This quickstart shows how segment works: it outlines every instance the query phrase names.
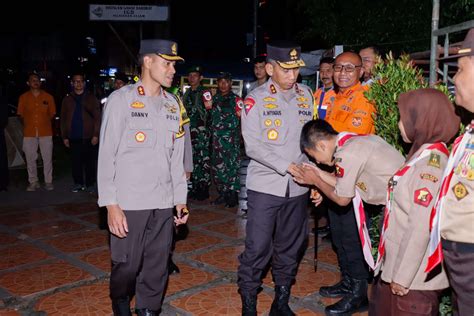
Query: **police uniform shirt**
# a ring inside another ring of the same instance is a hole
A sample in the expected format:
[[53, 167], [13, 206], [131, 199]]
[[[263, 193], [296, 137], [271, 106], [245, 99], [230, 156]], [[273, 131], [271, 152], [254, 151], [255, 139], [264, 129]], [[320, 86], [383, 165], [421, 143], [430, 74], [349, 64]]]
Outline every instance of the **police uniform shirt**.
[[295, 183], [287, 170], [291, 163], [299, 163], [308, 161], [307, 157], [301, 152], [299, 144], [301, 131], [304, 124], [312, 119], [313, 113], [312, 107], [313, 103], [312, 92], [307, 86], [297, 84], [286, 93], [282, 93], [270, 78], [266, 83], [253, 90], [246, 98], [244, 102], [244, 110], [242, 116], [242, 134], [244, 138], [247, 157], [252, 159], [249, 165], [247, 174], [247, 189], [282, 197], [286, 197], [287, 189], [290, 197], [298, 196], [306, 193], [308, 189]]
[[470, 133], [470, 139], [465, 148], [458, 148], [464, 151], [458, 164], [454, 166], [453, 176], [452, 176], [443, 207], [440, 212], [441, 232], [441, 237], [446, 240], [474, 244], [474, 134]]
[[[412, 290], [437, 290], [449, 287], [447, 276], [444, 271], [428, 279], [424, 271], [427, 264], [429, 254], [428, 245], [430, 237], [430, 213], [441, 185], [442, 174], [447, 162], [448, 157], [437, 150], [432, 150], [431, 154], [415, 163], [393, 186], [393, 197], [387, 230], [384, 236], [385, 240], [385, 256], [382, 265], [382, 280], [389, 283], [395, 282]], [[431, 144], [425, 144], [412, 156], [413, 160]], [[432, 163], [434, 158], [437, 163]]]
[[99, 206], [117, 204], [125, 210], [163, 209], [186, 203], [187, 186], [183, 164], [184, 140], [183, 133], [180, 129], [180, 108], [174, 96], [162, 90], [159, 96], [151, 97], [147, 96], [140, 82], [136, 84], [127, 86], [112, 93], [106, 105], [101, 129], [98, 168]]
[[403, 156], [394, 148], [377, 135], [367, 135], [365, 136], [356, 136], [348, 139], [343, 146], [337, 147], [334, 155], [336, 167], [336, 181], [335, 191], [338, 196], [349, 198], [353, 198], [357, 189], [363, 201], [370, 204], [379, 205], [384, 205], [386, 201], [386, 195], [388, 182], [391, 177], [404, 162]]

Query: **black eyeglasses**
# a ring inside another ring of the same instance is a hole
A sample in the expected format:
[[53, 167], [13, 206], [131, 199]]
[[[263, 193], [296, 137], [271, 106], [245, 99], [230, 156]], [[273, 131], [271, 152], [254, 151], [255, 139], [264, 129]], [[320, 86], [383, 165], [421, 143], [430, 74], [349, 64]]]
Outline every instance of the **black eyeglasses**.
[[342, 65], [337, 64], [333, 66], [333, 68], [335, 72], [342, 72], [344, 69], [346, 73], [351, 73], [353, 72], [358, 68], [362, 67], [362, 65], [354, 65], [350, 64]]

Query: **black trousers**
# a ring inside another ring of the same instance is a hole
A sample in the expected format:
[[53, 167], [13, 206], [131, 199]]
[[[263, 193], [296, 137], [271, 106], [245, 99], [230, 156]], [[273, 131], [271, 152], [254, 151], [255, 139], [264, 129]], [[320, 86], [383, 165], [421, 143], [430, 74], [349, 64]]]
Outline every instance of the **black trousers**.
[[273, 279], [276, 286], [291, 286], [295, 278], [298, 264], [304, 251], [303, 246], [307, 240], [308, 230], [307, 225], [308, 221], [307, 206], [308, 198], [307, 194], [292, 198], [280, 197], [248, 190], [248, 205], [245, 248], [244, 252], [239, 256], [240, 265], [238, 269], [238, 285], [242, 293], [256, 294], [262, 283], [262, 274], [271, 259]]
[[474, 313], [474, 271], [473, 267], [474, 259], [474, 243], [467, 243], [455, 242], [442, 239], [442, 245], [445, 264], [449, 282], [453, 290], [454, 302], [453, 300], [454, 316], [462, 316], [467, 315], [472, 316]]
[[112, 300], [127, 297], [131, 298], [136, 294], [136, 308], [147, 308], [153, 310], [160, 310], [162, 300], [168, 277], [168, 262], [173, 236], [173, 223], [172, 208], [163, 209], [136, 211], [124, 211], [127, 220], [129, 231], [126, 238], [121, 238], [111, 235], [111, 249], [112, 269], [110, 279], [110, 296]]
[[96, 154], [97, 148], [91, 144], [91, 139], [85, 139], [81, 140], [70, 140], [70, 146], [72, 158], [72, 173], [73, 179], [75, 184], [90, 186], [94, 185], [96, 178], [96, 160], [97, 162]]
[[352, 203], [344, 207], [331, 203], [328, 211], [332, 241], [336, 251], [341, 272], [347, 274], [351, 277], [357, 279], [369, 279], [369, 268], [364, 259], [359, 236]]
[[5, 138], [4, 129], [0, 127], [0, 190], [5, 189], [7, 189], [7, 187], [9, 183], [9, 174], [8, 163], [7, 150]]

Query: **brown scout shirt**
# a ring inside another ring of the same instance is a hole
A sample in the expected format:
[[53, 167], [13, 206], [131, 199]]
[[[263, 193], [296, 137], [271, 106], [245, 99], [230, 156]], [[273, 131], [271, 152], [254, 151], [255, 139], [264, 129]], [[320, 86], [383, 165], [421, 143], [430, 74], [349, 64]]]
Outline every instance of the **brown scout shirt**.
[[377, 135], [365, 135], [363, 136], [356, 136], [348, 139], [342, 147], [337, 147], [334, 155], [336, 164], [336, 174], [337, 180], [335, 188], [336, 194], [342, 197], [353, 198], [355, 195], [355, 189], [357, 188], [362, 200], [367, 203], [377, 205], [385, 205], [386, 201], [387, 187], [390, 178], [404, 162], [403, 156], [394, 148]]
[[464, 152], [457, 166], [454, 166], [454, 170], [448, 191], [445, 198], [446, 199], [440, 212], [441, 230], [441, 237], [447, 240], [466, 243], [474, 243], [474, 134], [471, 133], [471, 137], [465, 148], [458, 148]]
[[[447, 288], [449, 284], [444, 270], [427, 280], [427, 275], [424, 271], [429, 257], [428, 245], [430, 238], [430, 213], [441, 185], [443, 171], [446, 166], [448, 158], [445, 154], [433, 149], [431, 155], [420, 160], [411, 167], [398, 181], [394, 186], [393, 193], [392, 207], [385, 236], [385, 256], [381, 268], [382, 272], [381, 279], [386, 282], [395, 282], [412, 290], [437, 290]], [[425, 144], [413, 155], [413, 159], [431, 144]]]

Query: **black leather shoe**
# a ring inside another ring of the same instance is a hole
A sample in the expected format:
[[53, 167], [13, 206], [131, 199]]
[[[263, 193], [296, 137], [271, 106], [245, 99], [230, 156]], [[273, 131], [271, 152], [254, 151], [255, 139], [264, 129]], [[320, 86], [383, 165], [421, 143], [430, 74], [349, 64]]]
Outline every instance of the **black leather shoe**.
[[180, 270], [178, 266], [173, 262], [171, 258], [170, 257], [168, 264], [168, 273], [169, 275], [174, 274], [179, 274], [180, 272]]
[[350, 278], [351, 288], [351, 293], [346, 295], [339, 301], [325, 308], [326, 315], [351, 315], [352, 313], [366, 311], [368, 308], [368, 296], [367, 298], [368, 280], [362, 280], [354, 279]]
[[320, 288], [319, 293], [321, 296], [331, 298], [336, 298], [344, 296], [351, 293], [351, 286], [350, 279], [348, 275], [343, 273], [342, 278], [337, 284], [330, 286], [325, 286]]
[[237, 206], [238, 204], [238, 196], [237, 192], [233, 191], [232, 191], [228, 193], [226, 197], [226, 202], [225, 207], [228, 208], [232, 208]]
[[257, 308], [256, 310], [257, 302], [257, 295], [247, 294], [249, 293], [242, 294], [241, 292], [242, 308], [242, 316], [257, 316]]
[[293, 316], [295, 315], [290, 308], [288, 304], [289, 303], [290, 293], [290, 288], [286, 286], [276, 286], [275, 289], [275, 297], [272, 303], [270, 313], [269, 311], [269, 316]]
[[112, 301], [112, 305], [113, 315], [116, 316], [132, 316], [132, 314], [130, 308], [130, 300], [128, 297], [124, 297], [126, 298], [114, 299]]
[[155, 316], [159, 315], [159, 311], [156, 311], [148, 309], [144, 308], [146, 309], [137, 309], [136, 312], [138, 316]]

